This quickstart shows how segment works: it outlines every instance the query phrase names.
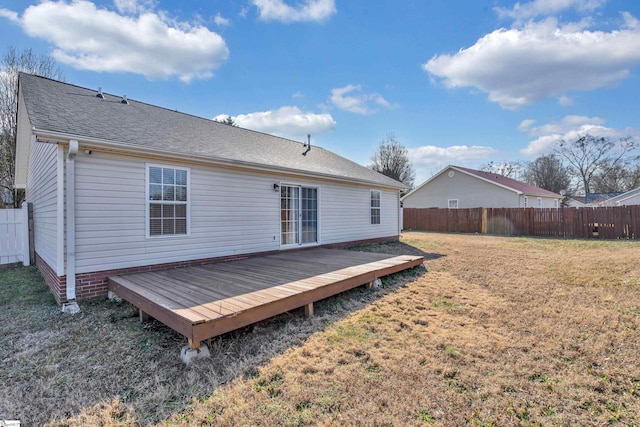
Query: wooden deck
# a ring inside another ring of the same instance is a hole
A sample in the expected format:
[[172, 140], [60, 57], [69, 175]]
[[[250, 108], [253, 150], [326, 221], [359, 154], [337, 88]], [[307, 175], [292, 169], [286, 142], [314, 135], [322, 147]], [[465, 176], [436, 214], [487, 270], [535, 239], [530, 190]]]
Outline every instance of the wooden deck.
[[420, 265], [424, 257], [410, 256], [397, 256], [375, 253], [327, 249], [280, 252], [276, 254], [198, 266], [109, 277], [109, 290], [188, 338], [190, 347], [197, 348], [201, 341], [302, 306], [312, 313], [314, 302], [358, 286], [368, 284], [380, 277]]

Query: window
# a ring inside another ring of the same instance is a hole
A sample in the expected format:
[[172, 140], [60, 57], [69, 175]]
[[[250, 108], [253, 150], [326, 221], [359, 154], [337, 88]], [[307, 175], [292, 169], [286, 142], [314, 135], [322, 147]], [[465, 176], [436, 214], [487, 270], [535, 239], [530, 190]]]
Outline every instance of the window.
[[189, 170], [184, 168], [177, 168], [147, 165], [147, 198], [148, 230], [147, 234], [149, 237], [164, 236], [187, 235], [189, 231], [188, 210], [188, 196]]
[[448, 202], [448, 208], [451, 209], [457, 209], [458, 207], [458, 199], [449, 199]]
[[541, 198], [537, 198], [537, 207], [540, 208], [542, 207], [542, 200]]
[[370, 195], [370, 221], [372, 225], [380, 224], [381, 220], [381, 192], [378, 190], [371, 190]]
[[524, 196], [524, 207], [527, 208], [528, 206], [528, 197], [526, 196]]
[[554, 199], [554, 208], [558, 208], [558, 200], [556, 199]]

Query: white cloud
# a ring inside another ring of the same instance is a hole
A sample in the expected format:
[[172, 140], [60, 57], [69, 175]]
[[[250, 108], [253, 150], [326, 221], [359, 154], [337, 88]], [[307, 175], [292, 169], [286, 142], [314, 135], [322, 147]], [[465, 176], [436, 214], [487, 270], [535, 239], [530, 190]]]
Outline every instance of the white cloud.
[[[200, 25], [172, 21], [163, 13], [144, 12], [134, 16], [124, 16], [112, 11], [97, 8], [95, 4], [85, 0], [63, 1], [54, 2], [47, 0], [26, 9], [19, 23], [29, 36], [45, 39], [56, 46], [52, 54], [55, 59], [76, 68], [102, 72], [129, 72], [141, 74], [149, 78], [162, 79], [176, 76], [186, 82], [196, 78], [208, 78], [214, 75], [212, 71], [225, 61], [229, 53], [224, 40], [217, 34]], [[116, 2], [117, 7], [125, 12], [139, 11], [151, 3], [121, 0]]]
[[567, 96], [560, 96], [558, 99], [558, 103], [563, 106], [568, 106], [573, 105], [573, 99]]
[[155, 4], [153, 0], [114, 0], [114, 4], [117, 10], [122, 14], [134, 14], [142, 12], [149, 11], [153, 10]]
[[569, 141], [573, 141], [587, 134], [599, 137], [622, 138], [627, 136], [640, 137], [640, 130], [631, 128], [619, 129], [610, 128], [605, 126], [606, 121], [598, 117], [592, 117], [571, 115], [565, 117], [558, 122], [552, 122], [544, 124], [540, 126], [533, 126], [536, 120], [523, 120], [517, 130], [527, 133], [530, 137], [537, 137], [529, 143], [526, 148], [519, 150], [523, 155], [533, 158], [552, 152], [562, 140]]
[[13, 11], [4, 8], [0, 8], [0, 17], [3, 17], [8, 19], [13, 22], [19, 23], [19, 18], [17, 13]]
[[574, 9], [580, 12], [591, 12], [605, 5], [608, 0], [535, 0], [522, 4], [518, 2], [511, 8], [496, 7], [494, 9], [501, 18], [509, 18], [517, 20], [525, 20], [541, 16], [551, 16], [568, 9]]
[[214, 22], [217, 26], [222, 27], [227, 26], [231, 24], [231, 22], [229, 19], [222, 17], [220, 13], [217, 13], [214, 18]]
[[[306, 140], [306, 134], [316, 135], [325, 133], [335, 129], [336, 123], [330, 114], [317, 114], [310, 112], [305, 112], [294, 106], [284, 106], [276, 110], [243, 114], [231, 117], [238, 126], [245, 128], [296, 140]], [[229, 115], [224, 114], [214, 117], [214, 120], [224, 120]]]
[[390, 103], [380, 95], [376, 93], [361, 93], [361, 85], [350, 85], [340, 88], [335, 88], [331, 90], [331, 95], [330, 100], [336, 107], [350, 112], [364, 115], [376, 112], [376, 107], [382, 107], [386, 109], [398, 107]]
[[408, 148], [408, 155], [416, 172], [416, 183], [420, 184], [446, 166], [452, 164], [461, 166], [478, 167], [496, 155], [497, 151], [494, 148], [486, 146], [476, 146], [458, 145], [446, 147], [440, 147], [429, 145], [411, 148]]
[[476, 146], [458, 145], [446, 147], [440, 147], [429, 145], [412, 148], [408, 148], [409, 159], [416, 164], [426, 164], [430, 165], [437, 164], [458, 164], [477, 160], [488, 159], [497, 152], [494, 148], [486, 146]]
[[336, 13], [335, 0], [305, 0], [294, 7], [288, 5], [282, 0], [252, 0], [252, 3], [259, 9], [259, 18], [266, 21], [278, 21], [287, 23], [292, 22], [313, 21], [320, 22], [325, 20]]
[[556, 96], [563, 100], [562, 96], [568, 92], [589, 90], [614, 85], [628, 76], [631, 68], [640, 64], [640, 26], [634, 26], [632, 17], [627, 14], [625, 18], [626, 28], [609, 32], [584, 30], [583, 24], [560, 26], [555, 18], [549, 18], [541, 22], [529, 22], [522, 28], [500, 29], [482, 37], [472, 46], [456, 53], [436, 56], [423, 65], [424, 70], [442, 81], [447, 88], [474, 87], [488, 93], [490, 101], [499, 103], [503, 108], [514, 109], [537, 102], [545, 98]]
[[518, 127], [518, 130], [526, 133], [530, 136], [542, 136], [562, 134], [585, 127], [596, 126], [600, 126], [604, 125], [606, 121], [604, 119], [597, 117], [593, 117], [573, 115], [566, 116], [558, 122], [551, 122], [540, 126], [534, 127], [536, 121], [531, 119], [523, 120]]

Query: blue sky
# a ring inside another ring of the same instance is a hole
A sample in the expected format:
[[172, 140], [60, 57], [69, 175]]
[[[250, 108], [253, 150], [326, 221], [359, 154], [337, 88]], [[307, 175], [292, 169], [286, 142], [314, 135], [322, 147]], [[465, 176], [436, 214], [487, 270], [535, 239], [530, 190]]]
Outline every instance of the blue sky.
[[430, 0], [385, 1], [337, 0], [84, 0], [38, 1], [0, 0], [0, 47], [33, 48], [36, 52], [51, 55], [61, 64], [68, 82], [208, 118], [231, 115], [240, 126], [303, 141], [310, 132], [314, 143], [366, 165], [381, 139], [391, 133], [408, 148], [420, 183], [449, 163], [475, 168], [492, 161], [530, 160], [552, 150], [556, 141], [587, 133], [611, 137], [640, 136], [640, 3], [636, 0], [541, 0], [526, 1]]

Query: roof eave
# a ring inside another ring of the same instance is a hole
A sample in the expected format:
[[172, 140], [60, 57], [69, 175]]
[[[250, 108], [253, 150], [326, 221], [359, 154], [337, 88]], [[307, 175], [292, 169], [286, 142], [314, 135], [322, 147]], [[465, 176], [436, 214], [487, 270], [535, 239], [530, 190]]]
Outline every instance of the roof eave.
[[43, 129], [35, 128], [32, 129], [34, 135], [39, 138], [43, 138], [45, 142], [66, 144], [70, 140], [76, 140], [81, 143], [88, 144], [92, 146], [99, 147], [126, 154], [133, 154], [149, 156], [163, 157], [174, 159], [178, 156], [182, 160], [188, 162], [241, 168], [274, 173], [285, 173], [291, 175], [300, 175], [320, 178], [333, 181], [355, 183], [365, 185], [369, 185], [396, 190], [401, 190], [405, 187], [401, 185], [395, 186], [357, 178], [347, 178], [334, 175], [276, 166], [210, 156], [201, 156], [154, 148], [145, 147], [114, 141]]
[[480, 175], [477, 175], [466, 170], [459, 168], [455, 166], [450, 166], [451, 168], [456, 170], [460, 172], [479, 179], [486, 182], [500, 187], [508, 190], [514, 192], [519, 195], [524, 195], [525, 193], [521, 191], [508, 186], [504, 184], [499, 183], [486, 178]]

